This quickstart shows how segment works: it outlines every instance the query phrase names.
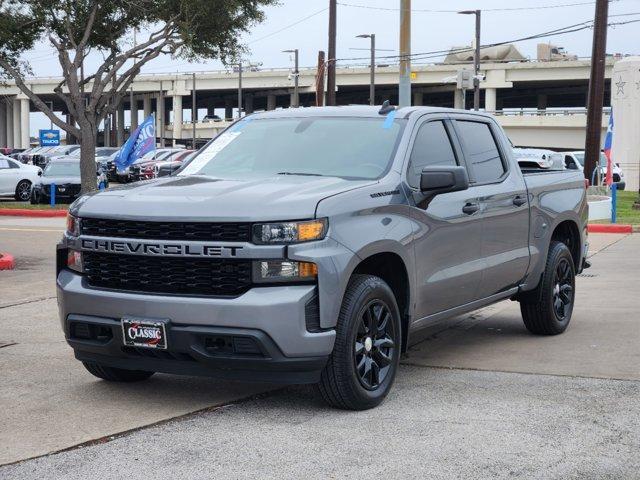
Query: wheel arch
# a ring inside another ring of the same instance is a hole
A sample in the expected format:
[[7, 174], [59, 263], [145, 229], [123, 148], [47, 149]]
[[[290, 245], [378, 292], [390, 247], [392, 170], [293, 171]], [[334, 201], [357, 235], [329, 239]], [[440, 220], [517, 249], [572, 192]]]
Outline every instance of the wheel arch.
[[408, 344], [408, 336], [410, 313], [410, 308], [411, 296], [409, 274], [405, 262], [401, 256], [394, 252], [387, 251], [372, 254], [360, 261], [355, 267], [351, 274], [364, 274], [373, 275], [380, 278], [388, 284], [393, 293], [400, 312], [402, 339], [402, 351], [406, 351]]
[[582, 258], [582, 250], [580, 230], [576, 222], [572, 220], [564, 220], [555, 226], [551, 236], [550, 242], [554, 241], [558, 241], [565, 244], [569, 249], [571, 253], [576, 271], [580, 270], [580, 265]]

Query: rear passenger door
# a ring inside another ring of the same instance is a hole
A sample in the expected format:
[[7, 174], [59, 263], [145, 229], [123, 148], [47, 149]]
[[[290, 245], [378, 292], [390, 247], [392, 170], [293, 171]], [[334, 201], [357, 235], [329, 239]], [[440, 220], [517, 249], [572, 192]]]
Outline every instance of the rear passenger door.
[[529, 219], [528, 196], [523, 176], [512, 157], [506, 138], [492, 119], [473, 115], [454, 116], [455, 130], [460, 141], [479, 208], [479, 218], [482, 223], [481, 256], [484, 266], [478, 294], [479, 298], [486, 298], [518, 285], [527, 271], [530, 256], [529, 247]]
[[482, 226], [479, 214], [464, 207], [478, 202], [473, 188], [465, 191], [453, 192], [438, 195], [429, 201], [419, 190], [422, 168], [429, 166], [464, 166], [461, 149], [456, 141], [451, 123], [448, 119], [428, 114], [414, 127], [413, 142], [406, 172], [406, 182], [411, 192], [412, 209], [417, 228], [414, 245], [417, 294], [414, 317], [418, 320], [476, 300], [482, 267], [480, 263]]

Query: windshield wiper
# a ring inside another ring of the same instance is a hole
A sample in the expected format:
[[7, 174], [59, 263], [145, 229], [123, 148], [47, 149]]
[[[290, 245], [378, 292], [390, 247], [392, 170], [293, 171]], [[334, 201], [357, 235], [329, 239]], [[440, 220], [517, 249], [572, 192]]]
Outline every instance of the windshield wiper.
[[277, 175], [286, 175], [305, 176], [320, 176], [318, 177], [326, 176], [318, 173], [313, 173], [295, 172], [278, 172]]

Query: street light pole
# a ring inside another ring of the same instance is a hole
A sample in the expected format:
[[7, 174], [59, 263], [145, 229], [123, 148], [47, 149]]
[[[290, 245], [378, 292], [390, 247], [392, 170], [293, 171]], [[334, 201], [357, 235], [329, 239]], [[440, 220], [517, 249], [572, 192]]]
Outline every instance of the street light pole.
[[371, 106], [375, 105], [375, 75], [376, 53], [375, 34], [363, 34], [356, 37], [357, 38], [370, 38], [371, 42], [371, 52], [370, 75], [370, 104]]
[[242, 69], [243, 71], [242, 61], [240, 61], [238, 65], [238, 74], [239, 72], [238, 81], [238, 118], [242, 118], [242, 103], [243, 99], [242, 98], [243, 94], [242, 89]]
[[474, 110], [478, 111], [480, 108], [480, 82], [479, 78], [480, 64], [480, 49], [481, 27], [481, 10], [468, 10], [457, 12], [460, 14], [471, 15], [475, 15], [475, 41], [474, 64], [474, 77], [473, 81], [474, 89]]
[[411, 106], [411, 14], [411, 0], [400, 0], [400, 61], [399, 68], [400, 72], [399, 79], [399, 107]]
[[294, 69], [293, 73], [294, 79], [294, 93], [293, 100], [291, 103], [291, 108], [297, 108], [300, 106], [299, 97], [299, 49], [293, 49], [291, 50], [284, 50], [283, 53], [294, 53]]

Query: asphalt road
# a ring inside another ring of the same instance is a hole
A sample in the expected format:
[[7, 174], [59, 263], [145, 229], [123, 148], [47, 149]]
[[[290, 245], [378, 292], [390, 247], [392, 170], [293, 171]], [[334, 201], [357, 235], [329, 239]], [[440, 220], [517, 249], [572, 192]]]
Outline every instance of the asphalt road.
[[[117, 386], [96, 381], [74, 360], [60, 333], [54, 296], [52, 248], [62, 229], [63, 221], [16, 221], [0, 219], [0, 249], [15, 254], [18, 268], [13, 272], [0, 272], [0, 344], [17, 343], [0, 349], [0, 465], [85, 444], [81, 447], [0, 468], [0, 479], [9, 478], [279, 478], [338, 478], [382, 474], [389, 478], [640, 478], [640, 326], [637, 313], [640, 236], [591, 235], [594, 266], [578, 279], [576, 308], [570, 330], [558, 337], [534, 337], [525, 332], [516, 303], [506, 302], [432, 326], [410, 350], [403, 362], [394, 391], [383, 405], [372, 411], [355, 413], [332, 410], [324, 406], [311, 388], [297, 387], [275, 390], [266, 385], [243, 385], [198, 378], [157, 375], [145, 384]], [[157, 422], [162, 424], [126, 433], [131, 429]]]

